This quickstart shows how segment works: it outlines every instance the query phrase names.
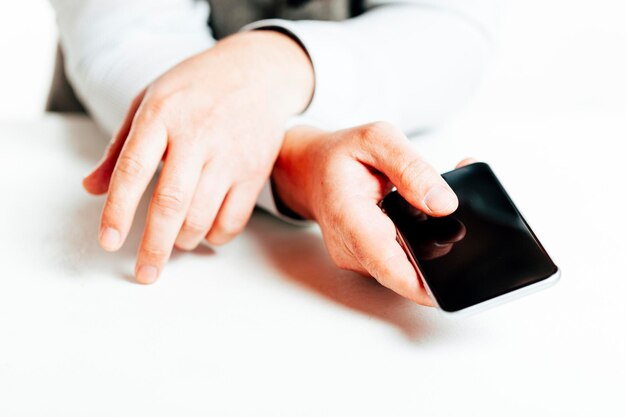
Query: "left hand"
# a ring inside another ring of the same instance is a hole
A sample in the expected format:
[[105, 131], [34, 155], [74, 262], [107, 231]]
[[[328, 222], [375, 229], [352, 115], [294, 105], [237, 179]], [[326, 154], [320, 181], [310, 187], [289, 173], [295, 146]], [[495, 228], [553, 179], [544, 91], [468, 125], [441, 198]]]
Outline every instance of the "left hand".
[[236, 34], [217, 43], [214, 47], [183, 62], [164, 74], [135, 99], [122, 126], [99, 165], [84, 181], [85, 189], [94, 194], [108, 193], [102, 215], [99, 240], [104, 249], [114, 251], [120, 248], [127, 236], [140, 199], [163, 159], [164, 165], [151, 204], [136, 263], [136, 277], [139, 282], [147, 284], [155, 281], [164, 267], [174, 246], [188, 250], [195, 248], [205, 238], [214, 245], [227, 243], [243, 229], [255, 205], [258, 194], [269, 175], [282, 143], [284, 124], [289, 117], [303, 111], [310, 99], [313, 89], [313, 71], [308, 56], [294, 40], [285, 35], [270, 31], [254, 31]]

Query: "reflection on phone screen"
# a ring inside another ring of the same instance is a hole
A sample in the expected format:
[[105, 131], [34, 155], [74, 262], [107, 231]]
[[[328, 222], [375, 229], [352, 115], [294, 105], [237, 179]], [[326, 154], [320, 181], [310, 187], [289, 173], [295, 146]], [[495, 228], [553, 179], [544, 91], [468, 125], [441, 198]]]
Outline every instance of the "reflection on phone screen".
[[383, 208], [394, 222], [435, 298], [442, 309], [449, 311], [456, 311], [545, 279], [556, 273], [557, 269], [487, 164], [477, 163], [455, 170], [443, 175], [459, 198], [459, 207], [452, 215], [440, 218], [429, 217], [413, 207], [396, 192], [390, 193], [383, 202]]

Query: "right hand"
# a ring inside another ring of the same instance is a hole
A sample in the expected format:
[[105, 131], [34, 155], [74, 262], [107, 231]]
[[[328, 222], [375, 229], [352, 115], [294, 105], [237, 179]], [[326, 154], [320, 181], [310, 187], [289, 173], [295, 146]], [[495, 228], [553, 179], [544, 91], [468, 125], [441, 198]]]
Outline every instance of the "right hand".
[[432, 306], [432, 302], [403, 250], [396, 240], [395, 224], [379, 209], [378, 203], [394, 185], [405, 199], [415, 207], [432, 216], [445, 216], [455, 211], [458, 205], [457, 197], [441, 176], [412, 149], [406, 136], [394, 126], [381, 122], [330, 133], [307, 127], [297, 127], [288, 132], [273, 172], [272, 178], [276, 194], [288, 208], [304, 218], [315, 220], [319, 223], [328, 252], [338, 267], [372, 276], [385, 286], [404, 297], [423, 305]]

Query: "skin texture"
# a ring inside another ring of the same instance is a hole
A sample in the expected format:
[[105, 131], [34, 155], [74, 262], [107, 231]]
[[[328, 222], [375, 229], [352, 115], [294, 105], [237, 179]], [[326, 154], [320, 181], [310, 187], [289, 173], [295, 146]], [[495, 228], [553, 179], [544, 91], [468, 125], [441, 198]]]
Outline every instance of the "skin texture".
[[287, 36], [271, 31], [254, 31], [234, 35], [219, 42], [212, 48], [183, 62], [162, 75], [135, 99], [120, 130], [113, 139], [101, 162], [82, 182], [86, 190], [94, 194], [108, 193], [101, 217], [99, 240], [104, 250], [115, 251], [122, 246], [132, 223], [139, 202], [162, 160], [163, 166], [155, 192], [152, 196], [145, 228], [136, 263], [136, 280], [145, 284], [154, 283], [168, 260], [174, 245], [185, 250], [192, 250], [205, 238], [213, 245], [223, 245], [244, 229], [264, 182], [269, 176], [283, 141], [283, 127], [288, 118], [303, 111], [309, 103], [314, 87], [314, 76], [309, 58], [297, 43]]
[[[394, 184], [402, 196], [415, 207], [432, 216], [443, 216], [451, 213], [458, 207], [458, 200], [441, 176], [411, 148], [405, 135], [392, 125], [380, 122], [336, 132], [326, 132], [310, 127], [297, 127], [289, 130], [273, 171], [272, 180], [276, 194], [287, 207], [302, 217], [319, 223], [328, 252], [338, 267], [376, 278], [382, 285], [419, 304], [433, 306], [415, 270], [396, 240], [395, 226], [377, 205]], [[472, 163], [473, 159], [465, 159], [458, 166]]]

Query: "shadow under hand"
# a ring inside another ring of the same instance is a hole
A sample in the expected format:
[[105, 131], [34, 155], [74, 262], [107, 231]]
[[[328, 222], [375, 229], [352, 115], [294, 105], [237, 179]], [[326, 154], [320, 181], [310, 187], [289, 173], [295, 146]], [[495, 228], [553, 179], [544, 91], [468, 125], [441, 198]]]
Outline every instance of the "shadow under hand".
[[[96, 275], [121, 278], [134, 283], [134, 265], [145, 222], [148, 205], [156, 183], [156, 178], [152, 181], [140, 203], [131, 230], [122, 248], [114, 253], [108, 253], [99, 246], [98, 233], [101, 211], [106, 197], [95, 197], [88, 194], [81, 186], [82, 172], [74, 167], [86, 164], [89, 169], [95, 167], [108, 143], [108, 138], [88, 117], [63, 115], [58, 118], [50, 117], [49, 122], [55, 124], [54, 129], [62, 129], [63, 147], [72, 152], [72, 163], [67, 165], [67, 171], [60, 171], [59, 176], [52, 179], [65, 185], [55, 190], [54, 198], [45, 204], [46, 226], [37, 232], [37, 238], [44, 241], [42, 257], [45, 266], [61, 270], [64, 276], [88, 279]], [[190, 254], [173, 251], [171, 262], [175, 262], [180, 256], [203, 256], [213, 253], [211, 249], [202, 246]]]
[[372, 278], [369, 279], [353, 272], [340, 270], [334, 264], [327, 253], [321, 235], [316, 227], [300, 228], [285, 224], [265, 213], [257, 211], [248, 227], [247, 232], [256, 238], [268, 258], [283, 276], [332, 301], [343, 306], [389, 323], [397, 327], [412, 341], [417, 341], [432, 331], [424, 319], [425, 307], [418, 306], [382, 286]]
[[67, 144], [67, 148], [73, 151], [78, 157], [95, 166], [102, 156], [109, 142], [110, 138], [101, 130], [97, 126], [89, 117], [82, 115], [62, 115], [64, 123], [60, 125], [63, 130], [63, 135]]
[[132, 261], [136, 252], [136, 248], [141, 236], [137, 227], [133, 227], [123, 247], [117, 253], [108, 253], [101, 248], [98, 242], [98, 230], [102, 206], [104, 199], [86, 196], [78, 201], [72, 201], [73, 205], [67, 207], [68, 218], [65, 226], [60, 227], [59, 231], [65, 231], [63, 236], [52, 236], [58, 242], [55, 246], [60, 253], [51, 256], [64, 271], [66, 275], [82, 278], [88, 278], [94, 275], [103, 273], [124, 279], [128, 281], [134, 281], [132, 277]]
[[[57, 221], [57, 226], [46, 236], [50, 241], [48, 254], [51, 261], [64, 270], [67, 275], [83, 277], [89, 277], [95, 274], [104, 274], [120, 278], [132, 283], [136, 283], [134, 276], [134, 265], [138, 248], [142, 237], [150, 197], [154, 188], [155, 179], [144, 196], [138, 208], [132, 227], [122, 248], [116, 252], [110, 253], [101, 248], [98, 242], [98, 230], [104, 197], [93, 197], [84, 192], [84, 196], [78, 199], [68, 199], [68, 206], [61, 210], [65, 215]], [[213, 250], [201, 245], [193, 252], [179, 252], [174, 250], [169, 262], [175, 262], [182, 256], [205, 256], [213, 254]]]

